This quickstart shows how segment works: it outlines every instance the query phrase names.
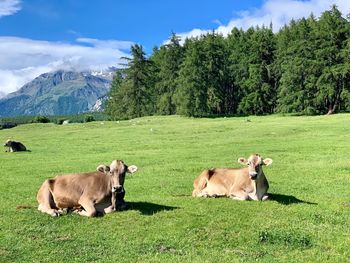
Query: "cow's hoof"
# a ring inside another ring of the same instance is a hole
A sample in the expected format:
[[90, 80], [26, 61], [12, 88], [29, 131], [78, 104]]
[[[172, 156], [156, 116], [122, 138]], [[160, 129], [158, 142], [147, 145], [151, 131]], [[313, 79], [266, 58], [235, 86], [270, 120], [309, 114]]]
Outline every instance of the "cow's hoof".
[[262, 201], [264, 201], [268, 200], [269, 196], [267, 195], [266, 195], [262, 197]]
[[70, 210], [69, 208], [62, 208], [58, 210], [58, 213], [61, 214], [67, 214], [71, 211]]
[[51, 213], [51, 216], [55, 217], [59, 217], [61, 214], [57, 211], [55, 211]]
[[95, 215], [93, 216], [97, 217], [101, 217], [104, 216], [105, 213], [100, 211], [96, 211]]

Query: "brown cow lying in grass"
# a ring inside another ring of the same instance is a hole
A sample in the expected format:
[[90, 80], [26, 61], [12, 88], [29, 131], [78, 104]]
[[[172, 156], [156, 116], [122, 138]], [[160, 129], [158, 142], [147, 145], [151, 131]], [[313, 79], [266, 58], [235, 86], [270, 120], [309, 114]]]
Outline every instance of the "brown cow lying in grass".
[[[39, 204], [38, 210], [44, 213], [50, 214], [52, 216], [58, 216], [63, 209], [75, 209], [78, 214], [91, 217], [96, 215], [98, 206], [103, 207], [103, 212], [108, 213], [115, 211], [120, 204], [115, 203], [118, 201], [124, 202], [124, 198], [125, 192], [123, 187], [126, 173], [133, 173], [137, 171], [136, 165], [127, 166], [122, 160], [114, 160], [110, 166], [100, 165], [95, 172], [69, 174], [56, 177], [45, 181], [42, 185], [37, 194], [37, 200]], [[106, 203], [108, 206], [104, 206]]]
[[244, 158], [239, 158], [238, 162], [249, 167], [239, 169], [229, 168], [216, 168], [208, 170], [204, 170], [194, 181], [194, 189], [192, 195], [196, 197], [212, 197], [227, 196], [237, 200], [266, 200], [268, 197], [267, 192], [269, 185], [262, 169], [263, 164], [267, 166], [272, 163], [272, 159], [268, 158], [263, 159], [259, 154], [252, 154], [247, 160]]

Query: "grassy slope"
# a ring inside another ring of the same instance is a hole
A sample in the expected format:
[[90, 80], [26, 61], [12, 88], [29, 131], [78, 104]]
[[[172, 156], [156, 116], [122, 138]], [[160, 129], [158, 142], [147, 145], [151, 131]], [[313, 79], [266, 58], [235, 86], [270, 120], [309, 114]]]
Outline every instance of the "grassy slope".
[[[80, 124], [61, 126], [50, 124], [31, 124], [0, 131], [0, 142], [12, 137], [25, 143], [31, 152], [12, 154], [0, 151], [0, 204], [0, 261], [81, 262], [91, 261], [112, 262], [119, 260], [126, 262], [234, 262], [265, 261], [292, 262], [309, 261], [345, 262], [350, 256], [350, 208], [345, 205], [349, 203], [350, 167], [349, 154], [350, 128], [350, 114], [343, 115], [312, 117], [288, 117], [272, 116], [241, 118], [191, 119], [176, 117], [147, 117], [130, 121]], [[86, 218], [75, 215], [66, 215], [59, 218], [52, 218], [33, 209], [15, 210], [16, 204], [27, 204], [36, 206], [36, 192], [45, 179], [64, 173], [94, 170], [99, 163], [109, 163], [114, 159], [122, 159], [128, 164], [136, 164], [140, 171], [126, 179], [126, 199], [132, 208], [128, 211], [110, 214], [100, 218]], [[265, 167], [273, 200], [266, 202], [241, 202], [223, 198], [215, 199], [191, 198], [193, 180], [202, 169], [214, 167], [238, 167], [237, 158], [246, 157], [254, 151], [275, 160], [271, 167]]]

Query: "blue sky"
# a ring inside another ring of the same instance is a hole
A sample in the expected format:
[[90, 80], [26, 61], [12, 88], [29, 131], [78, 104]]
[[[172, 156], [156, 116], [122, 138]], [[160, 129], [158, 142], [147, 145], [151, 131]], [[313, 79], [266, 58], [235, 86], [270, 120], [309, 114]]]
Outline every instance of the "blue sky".
[[317, 16], [335, 3], [344, 14], [350, 14], [350, 0], [214, 0], [84, 0], [0, 0], [0, 97], [19, 88], [27, 82], [43, 73], [59, 69], [88, 70], [101, 70], [109, 66], [118, 65], [120, 58], [127, 55], [132, 44], [137, 43], [142, 45], [149, 54], [155, 45], [159, 46], [167, 40], [172, 31], [176, 33], [183, 38], [196, 36], [214, 30], [226, 36], [235, 27], [246, 29], [251, 26], [262, 25], [268, 25], [272, 22], [275, 33], [282, 26], [293, 18], [297, 19], [308, 15], [312, 12]]
[[248, 10], [261, 6], [262, 0], [247, 0], [243, 1], [221, 0], [209, 1], [191, 0], [96, 0], [24, 0], [20, 3], [21, 8], [15, 15], [3, 17], [0, 21], [0, 36], [14, 36], [39, 40], [74, 42], [78, 38], [91, 38], [103, 40], [114, 39], [135, 42], [141, 44], [150, 52], [154, 45], [160, 45], [170, 35], [171, 31], [178, 32], [187, 32], [195, 28], [216, 29], [219, 23], [227, 24], [239, 11]]

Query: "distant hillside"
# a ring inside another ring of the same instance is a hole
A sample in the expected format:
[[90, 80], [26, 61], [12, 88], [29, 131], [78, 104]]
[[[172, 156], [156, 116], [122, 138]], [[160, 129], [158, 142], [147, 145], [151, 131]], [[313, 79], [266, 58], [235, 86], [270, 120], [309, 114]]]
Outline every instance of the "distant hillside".
[[61, 70], [51, 73], [46, 73], [41, 75], [25, 85], [17, 91], [6, 96], [0, 100], [0, 117], [9, 116], [36, 115], [61, 115], [81, 113], [90, 111], [96, 103], [96, 101], [107, 94], [112, 79], [110, 71], [105, 74], [100, 73], [98, 74], [94, 73], [65, 71]]

